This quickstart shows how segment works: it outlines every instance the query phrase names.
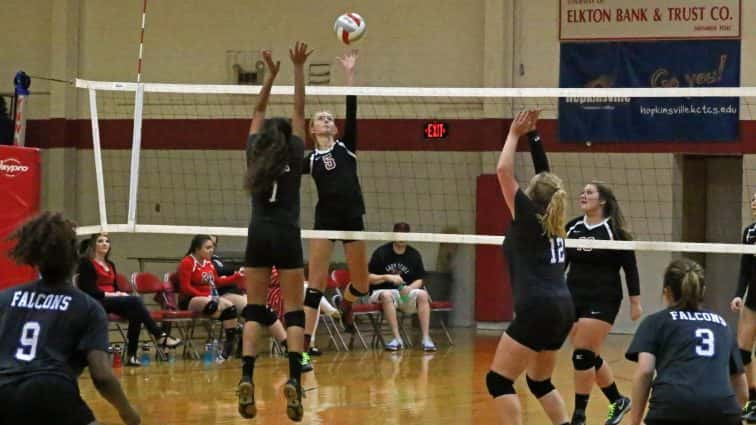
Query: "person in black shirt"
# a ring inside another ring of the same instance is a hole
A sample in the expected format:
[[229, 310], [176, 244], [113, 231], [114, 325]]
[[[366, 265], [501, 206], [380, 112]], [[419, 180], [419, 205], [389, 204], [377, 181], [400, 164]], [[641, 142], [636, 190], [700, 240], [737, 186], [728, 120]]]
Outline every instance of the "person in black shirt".
[[71, 276], [77, 260], [75, 224], [58, 213], [45, 212], [35, 217], [19, 228], [10, 238], [17, 240], [17, 244], [8, 254], [20, 263], [38, 268], [42, 278], [37, 281], [0, 291], [0, 424], [81, 425], [94, 423], [95, 417], [80, 395], [77, 380], [84, 367], [88, 366], [95, 387], [117, 410], [125, 424], [140, 424], [140, 417], [129, 402], [111, 368], [108, 353], [108, 325], [105, 311], [98, 302], [73, 286]]
[[[360, 231], [364, 230], [363, 215], [366, 213], [357, 171], [357, 151], [356, 124], [357, 97], [349, 94], [346, 100], [346, 121], [343, 140], [335, 140], [338, 130], [330, 113], [323, 111], [316, 113], [310, 122], [310, 132], [315, 142], [315, 148], [305, 159], [303, 172], [311, 175], [317, 187], [318, 197], [315, 214], [314, 230]], [[327, 280], [334, 241], [326, 239], [311, 239], [309, 246], [309, 286], [306, 292], [305, 305], [307, 310], [306, 343], [314, 328], [316, 314]], [[342, 240], [348, 267], [352, 281], [345, 290], [341, 308], [343, 312], [342, 320], [347, 330], [351, 331], [353, 324], [350, 305], [358, 298], [367, 294], [369, 288], [366, 246], [365, 242], [360, 240]], [[357, 51], [353, 50], [338, 59], [345, 71], [348, 85], [352, 86], [357, 58]]]
[[539, 111], [522, 111], [514, 118], [497, 164], [497, 175], [501, 190], [513, 220], [507, 232], [503, 247], [509, 265], [514, 299], [515, 318], [500, 339], [486, 382], [489, 393], [494, 397], [499, 416], [508, 424], [522, 424], [520, 401], [512, 384], [525, 370], [528, 387], [538, 400], [553, 424], [568, 425], [568, 418], [562, 397], [551, 381], [557, 353], [570, 331], [574, 318], [574, 308], [564, 277], [564, 250], [566, 194], [560, 178], [550, 172], [546, 155], [540, 143], [531, 141], [531, 151], [536, 173], [523, 193], [514, 175], [517, 144], [520, 137], [535, 128]]
[[733, 425], [741, 423], [739, 401], [743, 403], [747, 400], [747, 388], [741, 357], [731, 330], [720, 315], [701, 307], [705, 289], [704, 271], [697, 263], [689, 259], [679, 259], [671, 262], [665, 270], [663, 286], [663, 295], [668, 307], [647, 317], [642, 321], [631, 342], [626, 354], [627, 360], [639, 362], [633, 379], [632, 398], [634, 402], [629, 416], [631, 425], [641, 425], [649, 394], [653, 388], [648, 412], [645, 419], [645, 425]]
[[[749, 398], [743, 410], [743, 419], [750, 423], [756, 423], [756, 384], [754, 380], [752, 357], [753, 346], [756, 335], [756, 289], [751, 290], [751, 285], [756, 277], [756, 256], [749, 254], [742, 254], [741, 259], [739, 278], [735, 296], [731, 302], [730, 306], [733, 311], [739, 311], [739, 317], [737, 335], [738, 344], [748, 380], [749, 392]], [[756, 222], [746, 227], [743, 232], [742, 243], [751, 245], [756, 244]], [[756, 192], [751, 197], [751, 208], [752, 216], [756, 218]]]
[[[382, 304], [385, 317], [391, 328], [394, 339], [385, 345], [386, 350], [395, 351], [403, 347], [403, 342], [398, 327], [396, 312], [397, 307], [406, 314], [417, 313], [422, 335], [422, 346], [424, 351], [436, 351], [436, 347], [430, 337], [429, 331], [430, 317], [430, 302], [428, 293], [424, 288], [423, 278], [425, 271], [421, 255], [416, 249], [401, 241], [395, 241], [380, 246], [373, 252], [369, 265], [370, 293], [370, 302]], [[401, 222], [394, 224], [393, 232], [410, 232], [409, 224]]]
[[[639, 319], [642, 313], [639, 278], [634, 251], [569, 248], [567, 252], [568, 275], [567, 281], [576, 309], [576, 320], [571, 337], [574, 350], [572, 359], [575, 372], [575, 408], [572, 419], [572, 425], [585, 425], [585, 412], [593, 384], [598, 384], [610, 402], [609, 413], [606, 425], [618, 425], [630, 408], [631, 400], [619, 393], [610, 367], [599, 355], [603, 342], [610, 331], [621, 305], [622, 295], [620, 268], [624, 271], [630, 302], [630, 316], [633, 321]], [[567, 225], [567, 237], [575, 239], [618, 240], [632, 240], [631, 236], [625, 228], [625, 221], [615, 195], [608, 185], [593, 181], [585, 186], [580, 196], [580, 207], [585, 214], [572, 220]]]
[[253, 418], [256, 414], [253, 380], [255, 358], [254, 341], [261, 327], [272, 325], [266, 298], [272, 268], [277, 267], [284, 301], [290, 377], [284, 387], [284, 395], [287, 401], [287, 416], [294, 421], [301, 421], [303, 416], [301, 374], [305, 318], [303, 309], [304, 287], [303, 259], [299, 221], [300, 207], [300, 190], [305, 131], [304, 106], [304, 64], [311, 53], [306, 44], [298, 42], [289, 52], [294, 66], [294, 106], [291, 123], [282, 118], [264, 119], [272, 84], [280, 68], [280, 62], [274, 62], [270, 51], [264, 50], [261, 54], [267, 69], [265, 81], [259, 95], [251, 125], [247, 148], [247, 177], [246, 186], [252, 198], [252, 213], [245, 256], [245, 273], [248, 303], [243, 312], [246, 321], [243, 336], [242, 378], [238, 386], [238, 410], [244, 418]]

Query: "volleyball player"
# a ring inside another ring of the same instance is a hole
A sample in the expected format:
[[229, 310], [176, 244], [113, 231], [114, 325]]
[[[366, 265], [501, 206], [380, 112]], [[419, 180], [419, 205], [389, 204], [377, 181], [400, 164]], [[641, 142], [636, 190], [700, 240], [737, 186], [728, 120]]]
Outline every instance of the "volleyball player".
[[[731, 309], [739, 312], [739, 318], [737, 334], [737, 340], [748, 380], [749, 394], [748, 401], [743, 410], [743, 419], [750, 423], [756, 423], [756, 384], [754, 380], [752, 357], [753, 342], [756, 335], [756, 286], [753, 291], [750, 286], [756, 277], [756, 258], [750, 254], [744, 254], [741, 258], [739, 281], [735, 296], [731, 302]], [[756, 244], [756, 222], [744, 228], [742, 243], [751, 245]], [[756, 218], [756, 192], [751, 197], [751, 215]]]
[[93, 423], [96, 418], [80, 396], [77, 380], [84, 367], [89, 366], [92, 381], [99, 393], [115, 407], [125, 424], [140, 424], [140, 418], [127, 399], [111, 368], [108, 353], [108, 324], [105, 311], [98, 301], [73, 286], [70, 279], [77, 261], [75, 224], [58, 213], [45, 212], [32, 219], [17, 230], [12, 237], [19, 242], [10, 252], [10, 256], [20, 262], [37, 268], [42, 276], [40, 280], [0, 291], [0, 424], [30, 424], [81, 425]]
[[300, 206], [300, 190], [305, 131], [304, 106], [304, 64], [309, 54], [306, 44], [298, 42], [289, 52], [294, 68], [294, 107], [291, 123], [282, 118], [264, 119], [271, 88], [280, 67], [280, 62], [274, 62], [270, 51], [263, 51], [262, 56], [267, 69], [265, 81], [258, 98], [247, 144], [247, 169], [246, 186], [252, 198], [252, 213], [245, 256], [245, 273], [248, 303], [243, 313], [246, 320], [243, 337], [242, 377], [238, 387], [238, 410], [243, 417], [252, 418], [257, 414], [254, 398], [253, 374], [256, 356], [253, 342], [262, 327], [268, 327], [276, 318], [266, 306], [266, 295], [273, 266], [278, 270], [284, 302], [290, 377], [284, 386], [284, 395], [287, 401], [287, 414], [292, 421], [301, 421], [303, 416], [301, 374], [305, 318], [303, 309], [304, 285], [303, 260], [299, 222]]
[[632, 398], [634, 402], [629, 416], [631, 425], [641, 425], [650, 391], [653, 387], [649, 409], [645, 419], [645, 425], [735, 425], [741, 423], [739, 402], [745, 403], [747, 396], [747, 386], [740, 354], [731, 331], [721, 316], [701, 307], [705, 289], [703, 269], [691, 259], [680, 259], [671, 262], [665, 271], [663, 285], [663, 295], [668, 308], [644, 318], [636, 332], [626, 354], [629, 360], [639, 362], [633, 380]]
[[[357, 173], [357, 158], [355, 153], [357, 148], [356, 125], [357, 97], [349, 94], [346, 98], [346, 121], [343, 138], [337, 141], [338, 130], [330, 113], [325, 111], [317, 112], [310, 122], [310, 131], [315, 143], [315, 148], [305, 159], [303, 173], [310, 173], [317, 187], [318, 197], [315, 214], [315, 230], [364, 231], [363, 217], [365, 209], [362, 193]], [[305, 306], [308, 313], [305, 335], [305, 350], [315, 325], [316, 316], [327, 280], [334, 240], [311, 238], [309, 248], [309, 285], [305, 297]], [[343, 315], [342, 319], [346, 329], [351, 332], [353, 325], [350, 303], [367, 294], [369, 288], [366, 246], [364, 241], [342, 240], [352, 283], [345, 289], [342, 304]], [[354, 50], [338, 58], [347, 76], [347, 85], [352, 85], [358, 53]]]
[[[572, 359], [575, 372], [575, 408], [572, 418], [572, 425], [584, 425], [586, 421], [585, 412], [593, 384], [598, 384], [610, 403], [606, 425], [617, 425], [630, 409], [631, 401], [619, 393], [610, 366], [600, 358], [601, 346], [611, 329], [621, 305], [623, 296], [621, 285], [620, 268], [624, 271], [630, 302], [630, 315], [633, 322], [642, 315], [638, 269], [634, 251], [569, 248], [567, 252], [568, 275], [567, 281], [576, 309], [576, 320], [571, 337], [574, 348]], [[585, 214], [572, 220], [567, 224], [567, 237], [577, 239], [614, 240], [630, 240], [631, 236], [625, 228], [625, 222], [618, 202], [611, 188], [601, 182], [592, 182], [585, 186], [580, 196], [580, 208]]]
[[510, 268], [515, 308], [515, 318], [500, 339], [490, 370], [486, 377], [488, 391], [494, 397], [499, 416], [505, 424], [522, 424], [520, 400], [514, 390], [514, 382], [525, 370], [528, 387], [541, 404], [552, 424], [568, 425], [568, 417], [562, 397], [551, 382], [557, 352], [567, 337], [574, 320], [574, 306], [564, 278], [564, 248], [566, 195], [558, 176], [541, 170], [548, 167], [548, 161], [540, 143], [530, 143], [537, 172], [523, 193], [514, 176], [514, 164], [518, 139], [534, 127], [538, 111], [519, 112], [513, 121], [497, 165], [497, 174], [502, 193], [513, 218], [503, 246]]

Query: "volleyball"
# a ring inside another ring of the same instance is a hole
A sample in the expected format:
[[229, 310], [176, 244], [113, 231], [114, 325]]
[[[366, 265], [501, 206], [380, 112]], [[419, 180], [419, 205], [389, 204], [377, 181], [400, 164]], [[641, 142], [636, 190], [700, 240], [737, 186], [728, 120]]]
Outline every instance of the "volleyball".
[[362, 38], [366, 29], [366, 24], [364, 19], [357, 13], [345, 13], [337, 18], [334, 24], [334, 30], [339, 40], [348, 45], [353, 43]]

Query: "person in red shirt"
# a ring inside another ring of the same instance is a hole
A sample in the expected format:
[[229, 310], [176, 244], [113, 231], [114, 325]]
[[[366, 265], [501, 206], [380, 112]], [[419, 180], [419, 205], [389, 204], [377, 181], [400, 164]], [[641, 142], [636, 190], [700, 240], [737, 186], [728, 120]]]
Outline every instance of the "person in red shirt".
[[102, 304], [106, 312], [116, 314], [127, 319], [129, 323], [127, 334], [127, 366], [141, 366], [136, 356], [142, 323], [164, 346], [173, 348], [181, 344], [181, 340], [169, 336], [154, 320], [145, 306], [141, 297], [129, 294], [118, 290], [116, 283], [116, 266], [109, 258], [112, 246], [107, 233], [99, 233], [84, 241], [80, 250], [84, 251], [77, 270], [78, 275], [77, 284], [79, 289], [96, 299]]
[[195, 235], [192, 240], [188, 251], [178, 266], [178, 277], [181, 293], [187, 303], [189, 310], [203, 313], [222, 322], [226, 335], [224, 347], [217, 360], [222, 362], [232, 353], [236, 335], [236, 329], [238, 318], [238, 310], [231, 301], [219, 295], [218, 287], [233, 285], [244, 275], [242, 269], [229, 276], [219, 276], [212, 260], [215, 245], [209, 235]]

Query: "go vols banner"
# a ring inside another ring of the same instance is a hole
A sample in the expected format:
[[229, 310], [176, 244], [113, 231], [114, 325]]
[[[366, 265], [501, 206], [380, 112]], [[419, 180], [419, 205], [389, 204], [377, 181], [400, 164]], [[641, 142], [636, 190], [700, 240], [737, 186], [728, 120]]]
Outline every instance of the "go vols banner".
[[0, 289], [34, 280], [37, 276], [37, 272], [33, 268], [19, 266], [6, 255], [15, 243], [6, 240], [11, 233], [23, 222], [38, 212], [40, 204], [40, 184], [41, 180], [40, 159], [39, 149], [11, 146], [0, 146]]

